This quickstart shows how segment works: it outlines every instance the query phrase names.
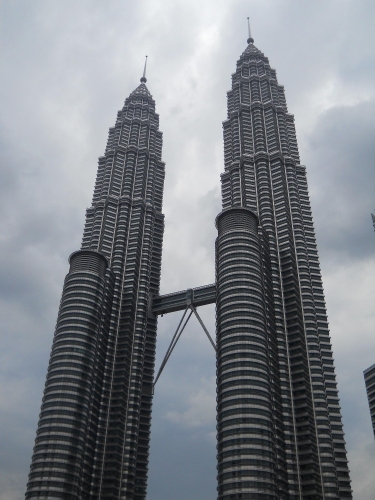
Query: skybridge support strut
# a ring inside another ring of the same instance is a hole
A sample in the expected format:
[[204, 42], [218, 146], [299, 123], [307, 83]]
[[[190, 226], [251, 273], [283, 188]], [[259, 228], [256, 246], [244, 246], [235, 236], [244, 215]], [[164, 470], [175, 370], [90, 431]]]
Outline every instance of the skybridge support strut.
[[173, 336], [170, 344], [163, 360], [160, 367], [157, 375], [153, 384], [154, 388], [170, 356], [180, 337], [191, 316], [193, 312], [192, 309], [190, 312], [188, 316], [181, 329], [180, 328], [185, 316], [188, 309], [188, 307], [187, 307], [184, 312], [179, 324]]
[[[196, 309], [196, 307], [216, 302], [216, 285], [212, 284], [201, 287], [177, 292], [170, 294], [158, 296], [154, 296], [150, 295], [149, 304], [149, 316], [154, 316], [176, 311], [180, 310], [184, 310], [182, 317], [173, 336], [155, 379], [153, 386], [154, 388], [184, 329], [193, 313], [196, 317], [216, 353], [216, 346], [213, 340]], [[187, 318], [184, 318], [189, 310]]]

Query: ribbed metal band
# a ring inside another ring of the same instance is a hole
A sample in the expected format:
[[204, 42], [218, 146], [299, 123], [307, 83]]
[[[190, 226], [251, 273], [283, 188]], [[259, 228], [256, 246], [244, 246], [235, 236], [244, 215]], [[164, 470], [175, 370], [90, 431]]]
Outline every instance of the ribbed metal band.
[[106, 283], [105, 274], [107, 263], [105, 256], [93, 251], [78, 251], [70, 256], [70, 270], [65, 280], [47, 376], [31, 467], [26, 498], [38, 498], [42, 499], [59, 498], [74, 500], [82, 500], [85, 489], [83, 478], [91, 473], [95, 449], [95, 442], [91, 436], [96, 432], [99, 402], [97, 388], [101, 383], [104, 367], [101, 361], [104, 357], [106, 345], [105, 330], [100, 331], [100, 325], [105, 317], [106, 305], [105, 300], [106, 290], [111, 297], [111, 274]]
[[70, 273], [80, 271], [89, 271], [97, 274], [102, 277], [103, 277], [108, 266], [108, 262], [106, 257], [102, 254], [98, 252], [91, 250], [80, 250], [71, 254], [69, 258], [70, 268]]
[[257, 217], [250, 210], [242, 208], [233, 208], [220, 213], [216, 220], [219, 235], [216, 241], [217, 315], [217, 418], [218, 444], [218, 500], [253, 498], [274, 500], [278, 499], [274, 464], [276, 459], [273, 426], [273, 405], [271, 391], [268, 352], [268, 340], [264, 306], [264, 298], [260, 244], [257, 232]]
[[215, 222], [218, 232], [219, 237], [224, 233], [229, 231], [238, 230], [243, 230], [250, 231], [257, 234], [257, 230], [258, 218], [254, 213], [248, 209], [240, 207], [230, 208], [231, 209], [224, 210], [217, 216]]

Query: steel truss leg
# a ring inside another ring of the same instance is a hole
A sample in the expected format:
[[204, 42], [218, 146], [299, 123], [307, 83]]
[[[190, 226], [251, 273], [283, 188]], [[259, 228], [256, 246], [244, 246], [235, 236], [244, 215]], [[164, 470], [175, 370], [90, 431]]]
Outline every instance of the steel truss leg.
[[180, 331], [179, 330], [187, 311], [189, 308], [187, 307], [184, 312], [179, 324], [172, 339], [165, 356], [159, 370], [154, 382], [153, 386], [155, 387], [156, 383], [160, 376], [172, 352], [189, 320], [193, 312], [191, 310], [187, 318]]
[[196, 316], [199, 322], [207, 336], [215, 351], [215, 353], [217, 349], [215, 344], [213, 340], [205, 326], [199, 315], [197, 311], [194, 307], [193, 305], [189, 306]]
[[[194, 313], [203, 329], [214, 349], [216, 352], [216, 346], [213, 340], [194, 306], [190, 304], [186, 308], [184, 312], [176, 330], [173, 336], [164, 358], [162, 362], [152, 387], [156, 387], [155, 386], [163, 370], [179, 339], [189, 320], [193, 313]], [[182, 324], [186, 314], [190, 308], [190, 312], [181, 329], [180, 328]]]

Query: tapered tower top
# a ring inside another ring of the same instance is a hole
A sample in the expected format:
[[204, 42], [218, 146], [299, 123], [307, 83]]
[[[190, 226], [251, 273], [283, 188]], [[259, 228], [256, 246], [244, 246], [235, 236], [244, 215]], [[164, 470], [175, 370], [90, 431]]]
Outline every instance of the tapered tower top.
[[248, 36], [247, 43], [250, 44], [248, 43], [253, 43], [254, 41], [254, 40], [251, 35], [251, 31], [249, 17], [247, 17], [248, 25]]
[[144, 68], [143, 75], [140, 80], [142, 83], [146, 83], [147, 82], [146, 75], [147, 60], [148, 56], [146, 55], [145, 63]]

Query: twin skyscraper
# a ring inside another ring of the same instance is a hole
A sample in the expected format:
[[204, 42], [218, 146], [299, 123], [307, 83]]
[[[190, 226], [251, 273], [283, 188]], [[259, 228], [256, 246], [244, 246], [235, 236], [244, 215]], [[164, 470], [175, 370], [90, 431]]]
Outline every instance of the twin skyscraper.
[[224, 171], [222, 175], [222, 212], [216, 217], [216, 283], [163, 296], [159, 294], [164, 223], [162, 208], [165, 168], [162, 158], [162, 137], [154, 102], [143, 75], [140, 85], [127, 98], [109, 135], [105, 155], [100, 157], [92, 204], [87, 213], [81, 249], [70, 256], [70, 268], [65, 280], [52, 348], [26, 495], [26, 499], [102, 500], [145, 500], [146, 494], [158, 314], [179, 310], [194, 312], [199, 305], [216, 302], [217, 410], [217, 470], [218, 500], [320, 500], [352, 498], [331, 346], [305, 170], [300, 163], [293, 116], [288, 113], [283, 87], [277, 83], [276, 73], [250, 36], [232, 77], [232, 88], [228, 93], [228, 116], [224, 124]]

